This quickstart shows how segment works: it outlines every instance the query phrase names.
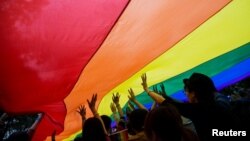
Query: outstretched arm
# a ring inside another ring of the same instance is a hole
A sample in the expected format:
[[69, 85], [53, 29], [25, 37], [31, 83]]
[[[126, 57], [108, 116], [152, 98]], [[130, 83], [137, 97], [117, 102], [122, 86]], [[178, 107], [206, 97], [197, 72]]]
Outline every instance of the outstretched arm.
[[89, 107], [91, 111], [95, 118], [97, 118], [101, 121], [104, 131], [105, 134], [108, 135], [108, 133], [105, 127], [104, 123], [96, 109], [95, 106], [97, 99], [97, 94], [93, 94], [91, 101], [87, 100]]
[[124, 117], [124, 114], [121, 107], [119, 103], [120, 95], [117, 91], [116, 95], [114, 92], [113, 95], [112, 99], [115, 104], [117, 109], [120, 116], [120, 117]]
[[192, 105], [185, 103], [179, 102], [166, 95], [165, 90], [164, 86], [162, 84], [161, 87], [162, 90], [165, 94], [164, 94], [165, 96], [164, 97], [153, 91], [150, 91], [147, 84], [147, 78], [146, 74], [143, 74], [141, 77], [142, 81], [142, 85], [144, 89], [152, 99], [154, 99], [157, 104], [166, 105], [169, 103], [173, 104], [179, 111], [182, 115], [188, 117], [188, 118], [192, 117], [190, 116], [193, 111]]
[[149, 91], [151, 90], [148, 88], [147, 82], [147, 78], [146, 74], [144, 74], [141, 76], [143, 89], [148, 93], [148, 95], [158, 104], [160, 104], [166, 99], [163, 97], [159, 94], [153, 91]]
[[136, 105], [138, 105], [136, 106], [140, 109], [143, 109], [148, 110], [146, 107], [137, 100], [134, 94], [134, 92], [132, 88], [131, 87], [128, 91], [129, 93], [128, 97], [130, 101], [131, 101]]
[[79, 107], [77, 111], [81, 116], [82, 120], [82, 128], [83, 130], [83, 126], [86, 119], [86, 109], [84, 105], [83, 105], [79, 106]]
[[110, 107], [113, 114], [113, 116], [117, 126], [118, 126], [119, 121], [120, 119], [118, 114], [116, 108], [115, 104], [111, 102]]

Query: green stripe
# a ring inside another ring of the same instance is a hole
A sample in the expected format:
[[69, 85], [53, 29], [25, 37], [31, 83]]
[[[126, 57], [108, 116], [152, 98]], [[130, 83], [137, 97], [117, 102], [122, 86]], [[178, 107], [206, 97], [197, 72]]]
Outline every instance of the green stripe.
[[[169, 95], [171, 95], [180, 90], [183, 89], [183, 85], [182, 81], [184, 78], [188, 78], [194, 72], [199, 72], [207, 75], [211, 77], [233, 66], [250, 57], [250, 43], [246, 43], [248, 44], [243, 45], [238, 48], [233, 50], [213, 59], [206, 62], [187, 71], [176, 76], [159, 83], [157, 84], [163, 83], [168, 94]], [[149, 97], [146, 93], [142, 93], [136, 96], [137, 100], [144, 104], [145, 103], [149, 103], [153, 101]], [[126, 104], [124, 107], [128, 106]]]

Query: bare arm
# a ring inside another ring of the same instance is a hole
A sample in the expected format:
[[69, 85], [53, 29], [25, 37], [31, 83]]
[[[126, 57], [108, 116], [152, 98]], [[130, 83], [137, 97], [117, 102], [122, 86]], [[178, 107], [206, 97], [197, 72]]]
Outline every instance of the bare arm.
[[166, 99], [163, 97], [159, 94], [155, 92], [149, 90], [147, 83], [147, 78], [146, 74], [144, 74], [141, 76], [142, 82], [143, 89], [148, 93], [148, 95], [158, 104], [160, 104]]
[[84, 123], [86, 120], [86, 109], [84, 105], [83, 105], [79, 106], [79, 107], [77, 111], [81, 116], [82, 120], [82, 130], [83, 128]]
[[117, 91], [116, 95], [114, 92], [113, 95], [112, 99], [115, 104], [117, 109], [120, 116], [120, 117], [124, 117], [124, 114], [121, 107], [119, 103], [120, 95]]
[[101, 121], [104, 131], [105, 134], [108, 135], [108, 133], [105, 127], [104, 123], [96, 109], [95, 106], [97, 99], [97, 94], [93, 94], [91, 101], [87, 100], [89, 107], [91, 110], [91, 111], [95, 118], [97, 118]]
[[115, 120], [117, 127], [120, 119], [118, 113], [116, 109], [116, 107], [114, 103], [111, 103], [110, 106], [111, 110], [113, 114], [114, 118], [114, 119]]
[[130, 101], [131, 101], [135, 104], [136, 104], [138, 108], [148, 110], [145, 106], [138, 101], [135, 96], [132, 88], [131, 87], [128, 91], [129, 93], [128, 97]]

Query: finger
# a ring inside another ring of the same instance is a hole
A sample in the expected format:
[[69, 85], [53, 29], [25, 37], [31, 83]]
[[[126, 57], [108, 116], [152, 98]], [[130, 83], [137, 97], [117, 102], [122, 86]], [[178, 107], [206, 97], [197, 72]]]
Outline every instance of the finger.
[[129, 94], [131, 94], [131, 88], [127, 91], [129, 91]]
[[92, 100], [92, 103], [95, 98], [95, 92], [92, 96], [91, 102]]
[[95, 95], [94, 93], [91, 101], [92, 105], [93, 104], [95, 100]]
[[98, 94], [96, 93], [95, 98], [97, 101], [98, 95]]
[[132, 88], [131, 87], [131, 92], [133, 96], [134, 94], [134, 92]]
[[146, 74], [145, 73], [142, 75], [143, 77], [144, 82], [146, 79]]
[[131, 98], [132, 97], [128, 96], [129, 100], [131, 100]]

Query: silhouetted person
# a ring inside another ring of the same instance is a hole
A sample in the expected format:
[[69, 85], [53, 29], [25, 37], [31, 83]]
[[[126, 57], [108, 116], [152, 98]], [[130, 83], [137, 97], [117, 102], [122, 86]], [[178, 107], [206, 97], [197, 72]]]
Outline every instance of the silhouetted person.
[[158, 107], [149, 112], [149, 113], [145, 121], [145, 132], [147, 136], [150, 141], [197, 141], [198, 139], [197, 135], [190, 130], [184, 127], [182, 123], [181, 115], [179, 114], [177, 110], [173, 105], [169, 104], [167, 105]]
[[89, 118], [88, 118], [85, 122], [83, 126], [82, 133], [82, 140], [85, 141], [107, 141], [106, 135], [103, 128], [101, 121], [97, 118], [93, 117]]
[[144, 133], [144, 122], [147, 115], [148, 111], [144, 109], [134, 109], [136, 110], [132, 111], [129, 117], [129, 121], [128, 119], [129, 124], [132, 129], [136, 134], [132, 136], [129, 137], [129, 141], [147, 141], [147, 139]]
[[[195, 126], [198, 135], [201, 141], [210, 141], [213, 139], [212, 134], [213, 133], [212, 129], [218, 129], [218, 131], [228, 131], [233, 130], [237, 131], [238, 124], [236, 120], [231, 113], [226, 110], [215, 101], [215, 93], [216, 89], [212, 80], [208, 76], [198, 73], [193, 73], [190, 78], [183, 80], [184, 84], [184, 89], [186, 94], [188, 98], [189, 103], [182, 103], [175, 100], [168, 96], [164, 98], [152, 91], [150, 91], [147, 85], [147, 81], [146, 74], [142, 75], [142, 84], [144, 89], [158, 104], [163, 105], [170, 103], [174, 105], [182, 115], [192, 120]], [[219, 134], [214, 134], [215, 136]]]

